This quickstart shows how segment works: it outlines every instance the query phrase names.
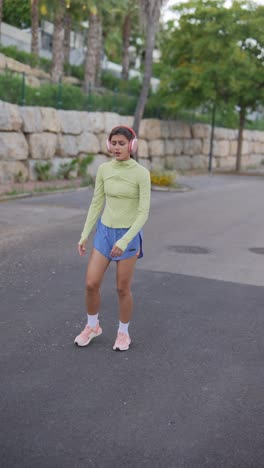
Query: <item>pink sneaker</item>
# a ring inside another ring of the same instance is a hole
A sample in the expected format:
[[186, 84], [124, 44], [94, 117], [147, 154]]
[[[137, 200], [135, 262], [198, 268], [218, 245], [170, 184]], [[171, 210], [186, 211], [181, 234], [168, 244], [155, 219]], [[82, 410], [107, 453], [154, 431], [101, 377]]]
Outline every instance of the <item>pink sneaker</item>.
[[128, 350], [131, 343], [131, 340], [128, 334], [120, 332], [118, 332], [117, 335], [117, 337], [113, 347], [114, 351], [115, 350], [123, 351]]
[[79, 346], [83, 347], [88, 345], [92, 339], [102, 334], [102, 328], [100, 327], [99, 322], [98, 323], [95, 328], [91, 328], [90, 326], [86, 325], [85, 327], [79, 335], [75, 338], [74, 343]]

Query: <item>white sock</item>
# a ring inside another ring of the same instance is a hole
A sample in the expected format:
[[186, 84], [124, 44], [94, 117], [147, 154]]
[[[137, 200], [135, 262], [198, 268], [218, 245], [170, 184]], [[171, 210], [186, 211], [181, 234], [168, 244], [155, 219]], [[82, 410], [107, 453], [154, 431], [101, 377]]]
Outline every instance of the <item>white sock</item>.
[[87, 323], [91, 328], [95, 328], [97, 324], [98, 320], [98, 313], [94, 315], [87, 314]]
[[121, 323], [123, 322], [119, 321], [119, 325], [118, 332], [124, 333], [128, 334], [128, 327], [130, 322], [126, 323]]

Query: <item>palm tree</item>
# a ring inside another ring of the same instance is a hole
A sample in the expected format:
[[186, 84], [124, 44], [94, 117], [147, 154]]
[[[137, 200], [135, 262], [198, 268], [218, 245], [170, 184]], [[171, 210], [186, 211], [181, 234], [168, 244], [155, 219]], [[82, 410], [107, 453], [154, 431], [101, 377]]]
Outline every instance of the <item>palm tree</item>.
[[65, 0], [57, 0], [54, 13], [54, 30], [53, 34], [52, 57], [51, 82], [58, 83], [62, 77], [63, 73], [63, 65], [64, 59], [63, 52], [64, 30], [65, 6]]
[[146, 40], [145, 49], [144, 70], [143, 81], [141, 91], [135, 112], [134, 118], [133, 127], [136, 133], [138, 133], [141, 120], [143, 116], [145, 106], [147, 101], [152, 71], [153, 56], [153, 52], [155, 44], [155, 40], [156, 34], [158, 30], [161, 7], [163, 3], [163, 0], [140, 0], [140, 7], [145, 28], [145, 32]]
[[[39, 20], [39, 0], [31, 0], [31, 53], [36, 55], [37, 56], [38, 56], [39, 50], [38, 38]], [[2, 0], [1, 0], [1, 2], [2, 4]]]
[[100, 35], [100, 21], [99, 13], [97, 8], [94, 3], [89, 9], [89, 27], [87, 37], [87, 50], [85, 62], [84, 92], [88, 93], [90, 86], [94, 86], [96, 82], [98, 50], [101, 46], [98, 46], [98, 39]]
[[0, 0], [0, 45], [2, 41], [1, 40], [1, 26], [2, 22], [3, 10], [3, 0]]
[[122, 72], [121, 77], [126, 80], [129, 78], [129, 52], [130, 38], [134, 20], [136, 22], [138, 18], [138, 7], [137, 3], [132, 0], [125, 0], [125, 4], [123, 10], [125, 12], [125, 16], [123, 17], [122, 32]]
[[64, 63], [67, 64], [70, 62], [70, 44], [71, 34], [72, 20], [72, 16], [67, 6], [67, 10], [65, 14], [64, 23]]

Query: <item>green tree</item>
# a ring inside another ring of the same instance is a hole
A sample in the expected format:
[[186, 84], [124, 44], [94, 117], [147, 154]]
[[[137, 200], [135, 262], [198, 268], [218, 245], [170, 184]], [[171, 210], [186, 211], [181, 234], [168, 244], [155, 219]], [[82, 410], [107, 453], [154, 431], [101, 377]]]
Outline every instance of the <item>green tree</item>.
[[25, 28], [30, 27], [31, 21], [31, 8], [29, 0], [2, 0], [3, 10], [3, 21], [19, 28]]
[[162, 81], [162, 87], [164, 99], [177, 109], [189, 107], [193, 109], [202, 104], [214, 106], [225, 105], [239, 110], [239, 132], [236, 169], [240, 171], [243, 131], [247, 114], [258, 106], [263, 100], [263, 44], [263, 7], [258, 7], [254, 2], [242, 1], [233, 1], [230, 8], [225, 7], [224, 0], [200, 0], [188, 2], [178, 8], [180, 14], [179, 25], [171, 24], [163, 38], [163, 59], [166, 64]]

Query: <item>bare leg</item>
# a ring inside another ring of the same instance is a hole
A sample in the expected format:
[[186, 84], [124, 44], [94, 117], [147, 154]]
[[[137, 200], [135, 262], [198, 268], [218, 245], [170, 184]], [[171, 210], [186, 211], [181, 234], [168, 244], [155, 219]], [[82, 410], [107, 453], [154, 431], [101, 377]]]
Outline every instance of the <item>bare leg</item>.
[[87, 313], [91, 315], [97, 314], [100, 306], [100, 287], [104, 274], [106, 270], [109, 265], [110, 261], [98, 251], [93, 248], [89, 260], [87, 269], [86, 280], [86, 299]]
[[116, 278], [119, 303], [119, 318], [122, 323], [128, 323], [130, 320], [132, 315], [133, 301], [131, 290], [131, 284], [134, 270], [137, 259], [137, 256], [136, 256], [123, 260], [117, 261], [117, 274]]

